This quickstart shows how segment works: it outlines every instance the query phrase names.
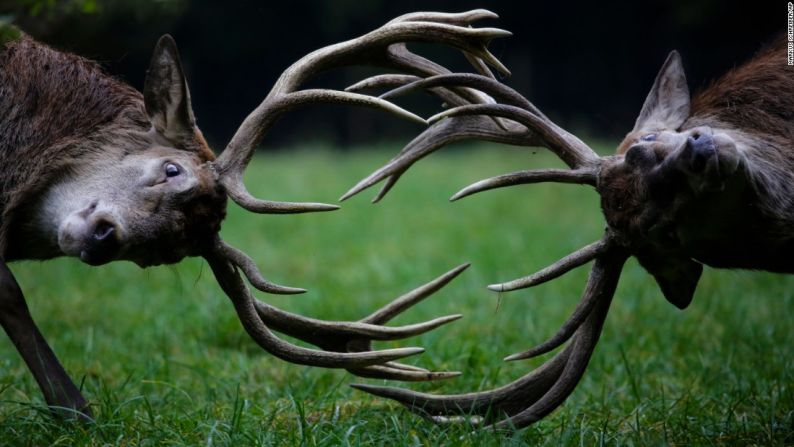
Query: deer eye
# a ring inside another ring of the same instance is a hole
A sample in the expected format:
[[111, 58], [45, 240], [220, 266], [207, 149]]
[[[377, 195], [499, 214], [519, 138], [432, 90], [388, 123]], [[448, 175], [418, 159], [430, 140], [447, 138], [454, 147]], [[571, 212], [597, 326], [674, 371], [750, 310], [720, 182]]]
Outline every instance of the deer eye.
[[657, 135], [653, 133], [649, 134], [647, 134], [640, 137], [641, 140], [644, 141], [654, 141], [657, 139]]
[[173, 177], [177, 176], [181, 173], [181, 169], [180, 168], [177, 164], [173, 163], [166, 163], [164, 168], [165, 170], [166, 177]]

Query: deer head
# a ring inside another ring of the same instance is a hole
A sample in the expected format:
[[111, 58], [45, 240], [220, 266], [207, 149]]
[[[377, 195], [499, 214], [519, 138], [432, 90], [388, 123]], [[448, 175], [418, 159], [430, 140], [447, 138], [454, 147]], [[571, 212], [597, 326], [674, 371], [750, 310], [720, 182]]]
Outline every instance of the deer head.
[[396, 400], [438, 422], [465, 421], [501, 428], [522, 427], [537, 421], [561, 405], [582, 377], [599, 337], [625, 261], [632, 255], [654, 276], [667, 300], [682, 309], [689, 305], [702, 271], [702, 262], [720, 267], [771, 268], [763, 247], [752, 256], [736, 242], [756, 228], [758, 213], [742, 213], [757, 202], [759, 187], [747, 156], [752, 150], [754, 141], [746, 131], [722, 124], [705, 113], [695, 116], [690, 113], [690, 97], [680, 57], [674, 50], [663, 64], [632, 130], [619, 146], [616, 155], [600, 156], [579, 139], [555, 124], [523, 96], [489, 76], [464, 73], [434, 76], [404, 84], [379, 96], [384, 99], [422, 89], [451, 94], [462, 89], [473, 89], [489, 95], [490, 100], [456, 106], [427, 119], [433, 125], [407, 145], [395, 158], [347, 191], [342, 201], [384, 180], [385, 184], [373, 201], [380, 201], [405, 171], [418, 160], [448, 144], [460, 140], [475, 139], [526, 146], [544, 146], [556, 154], [570, 169], [541, 169], [516, 172], [479, 181], [452, 195], [452, 201], [486, 190], [522, 184], [549, 182], [591, 185], [598, 191], [607, 225], [603, 238], [569, 255], [537, 273], [508, 282], [487, 286], [493, 291], [504, 292], [540, 285], [588, 262], [593, 263], [581, 301], [556, 334], [532, 349], [505, 357], [509, 361], [531, 358], [552, 351], [570, 340], [569, 345], [537, 369], [510, 384], [490, 391], [452, 395], [435, 395], [388, 387], [353, 385], [359, 389]]

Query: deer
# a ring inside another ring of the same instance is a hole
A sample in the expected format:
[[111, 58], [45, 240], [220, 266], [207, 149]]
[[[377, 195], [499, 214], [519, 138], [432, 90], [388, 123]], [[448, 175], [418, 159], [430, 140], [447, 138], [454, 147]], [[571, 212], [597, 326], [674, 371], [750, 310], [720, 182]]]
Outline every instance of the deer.
[[[389, 320], [433, 294], [467, 268], [466, 263], [401, 296], [358, 321], [326, 321], [286, 312], [257, 299], [250, 287], [269, 294], [297, 294], [306, 290], [276, 284], [263, 277], [251, 256], [221, 240], [220, 231], [228, 198], [249, 212], [260, 214], [285, 214], [333, 211], [338, 205], [263, 200], [250, 195], [243, 182], [245, 169], [268, 130], [286, 113], [309, 105], [326, 104], [356, 105], [387, 112], [425, 125], [427, 121], [388, 101], [367, 95], [331, 88], [304, 88], [304, 84], [320, 72], [356, 65], [370, 65], [403, 72], [403, 82], [447, 74], [451, 71], [407, 49], [408, 42], [436, 43], [460, 51], [476, 66], [494, 65], [503, 68], [487, 48], [490, 40], [511, 34], [498, 28], [472, 27], [473, 22], [497, 17], [487, 10], [474, 10], [461, 13], [416, 12], [400, 16], [367, 34], [311, 52], [285, 70], [260, 105], [250, 113], [218, 156], [211, 150], [196, 123], [185, 75], [174, 39], [166, 34], [155, 45], [142, 93], [104, 73], [98, 64], [72, 54], [59, 52], [21, 33], [3, 44], [0, 63], [0, 323], [38, 383], [47, 405], [58, 413], [83, 419], [92, 419], [90, 404], [71, 380], [30, 315], [23, 293], [8, 264], [20, 260], [43, 260], [69, 255], [91, 266], [126, 260], [143, 267], [176, 263], [186, 257], [201, 257], [208, 263], [222, 291], [229, 297], [244, 329], [261, 348], [281, 360], [307, 366], [344, 369], [361, 377], [414, 381], [438, 380], [458, 376], [459, 372], [433, 371], [395, 361], [422, 352], [422, 348], [371, 349], [374, 341], [402, 339], [429, 331], [461, 317], [454, 314], [404, 326], [384, 326]], [[486, 97], [477, 91], [446, 95], [459, 106]], [[295, 337], [319, 348], [314, 350], [283, 340], [275, 332]]]
[[[378, 96], [385, 100], [420, 89], [474, 89], [488, 95], [491, 100], [451, 107], [427, 120], [432, 125], [408, 144], [398, 155], [350, 189], [340, 200], [344, 200], [384, 180], [373, 202], [379, 202], [414, 163], [444, 146], [460, 140], [478, 140], [549, 149], [567, 165], [566, 169], [531, 169], [488, 178], [464, 188], [449, 198], [452, 202], [483, 191], [517, 185], [550, 182], [592, 186], [599, 195], [606, 226], [603, 237], [532, 275], [487, 287], [493, 291], [506, 292], [543, 284], [592, 261], [592, 266], [579, 304], [555, 334], [532, 349], [505, 357], [506, 362], [534, 358], [570, 343], [535, 370], [504, 386], [484, 391], [450, 395], [437, 395], [390, 387], [354, 383], [353, 387], [400, 403], [437, 423], [468, 423], [500, 430], [525, 427], [543, 418], [565, 402], [584, 374], [604, 325], [625, 261], [632, 255], [656, 281], [664, 298], [681, 310], [689, 306], [705, 265], [716, 268], [761, 270], [794, 274], [791, 252], [794, 247], [794, 67], [786, 65], [786, 43], [782, 35], [744, 64], [729, 71], [695, 96], [690, 94], [680, 54], [673, 50], [662, 65], [634, 125], [612, 155], [600, 156], [577, 137], [554, 123], [526, 98], [488, 73], [453, 73], [403, 83]], [[378, 82], [361, 82], [360, 88], [379, 86]]]

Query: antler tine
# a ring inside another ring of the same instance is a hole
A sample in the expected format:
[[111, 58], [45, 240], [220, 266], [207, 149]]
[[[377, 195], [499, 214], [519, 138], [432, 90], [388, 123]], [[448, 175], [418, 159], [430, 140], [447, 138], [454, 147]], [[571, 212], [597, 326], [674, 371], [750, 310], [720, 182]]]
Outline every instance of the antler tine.
[[[614, 288], [611, 292], [596, 302], [594, 308], [580, 327], [571, 343], [571, 353], [564, 369], [555, 383], [545, 392], [543, 396], [526, 409], [506, 419], [492, 425], [494, 429], [509, 429], [525, 427], [543, 418], [562, 404], [576, 387], [583, 376], [597, 343], [612, 300]], [[617, 278], [613, 283], [617, 284]]]
[[[592, 269], [586, 295], [592, 295], [594, 303], [576, 330], [568, 346], [532, 372], [507, 385], [487, 391], [453, 395], [437, 395], [416, 392], [399, 388], [357, 384], [351, 386], [378, 396], [389, 398], [400, 402], [411, 410], [440, 423], [467, 422], [476, 425], [491, 423], [493, 427], [499, 429], [524, 427], [538, 420], [561, 405], [574, 388], [583, 375], [599, 337], [627, 255], [617, 248], [597, 258]], [[504, 414], [507, 418], [499, 420]]]
[[386, 181], [371, 202], [376, 204], [389, 192], [401, 177], [414, 163], [441, 148], [456, 141], [476, 139], [501, 143], [519, 145], [524, 144], [529, 136], [524, 128], [516, 129], [496, 118], [490, 119], [466, 119], [471, 117], [456, 118], [442, 126], [433, 126], [417, 137], [406, 146], [397, 157], [385, 166], [361, 181], [342, 196], [340, 200], [344, 200], [371, 186], [386, 178]]
[[376, 195], [372, 198], [371, 203], [377, 203], [381, 201], [390, 190], [394, 187], [401, 177], [404, 171], [390, 175], [386, 180]]
[[541, 397], [545, 391], [553, 385], [555, 379], [562, 371], [567, 363], [571, 349], [571, 345], [538, 368], [509, 384], [492, 390], [452, 395], [440, 395], [417, 392], [403, 388], [363, 384], [351, 384], [350, 386], [377, 396], [391, 399], [424, 416], [444, 416], [457, 414], [487, 416], [493, 418], [501, 414], [516, 414]]
[[[356, 322], [336, 322], [320, 320], [291, 313], [254, 299], [254, 305], [262, 321], [272, 329], [327, 349], [343, 345], [346, 350], [350, 342], [366, 340], [395, 340], [421, 334], [462, 317], [458, 314], [449, 315], [420, 323], [394, 327], [381, 326], [400, 313], [415, 305], [442, 288], [466, 269], [468, 263], [455, 268], [435, 279], [395, 299], [370, 315]], [[345, 339], [343, 344], [339, 339]], [[358, 349], [364, 351], [370, 349]]]
[[[379, 96], [384, 99], [406, 94], [421, 89], [437, 90], [443, 88], [457, 91], [474, 92], [474, 99], [467, 103], [494, 103], [496, 99], [527, 110], [544, 120], [549, 120], [539, 109], [522, 95], [513, 89], [495, 80], [489, 71], [486, 75], [477, 75], [470, 73], [451, 73], [447, 72], [417, 80], [412, 83], [401, 86]], [[504, 131], [509, 132], [511, 127], [506, 124], [502, 118], [491, 117]], [[475, 67], [479, 67], [476, 61], [483, 62], [479, 59], [466, 55]], [[453, 105], [467, 105], [458, 103], [449, 103]], [[538, 144], [544, 144], [541, 140]], [[533, 144], [528, 142], [527, 145]]]
[[535, 286], [546, 282], [556, 278], [602, 255], [610, 249], [611, 245], [607, 237], [605, 237], [578, 250], [568, 255], [551, 265], [531, 275], [508, 282], [499, 284], [493, 284], [488, 286], [489, 290], [500, 292], [512, 291]]
[[[366, 90], [371, 90], [383, 88], [392, 88], [401, 87], [423, 79], [419, 76], [415, 75], [393, 74], [384, 74], [370, 77], [365, 79], [345, 88], [345, 91], [353, 92], [357, 93]], [[429, 92], [434, 94], [438, 97], [446, 104], [455, 106], [467, 104], [473, 102], [491, 102], [488, 97], [470, 89], [458, 89], [454, 90], [445, 88], [428, 88]], [[439, 70], [447, 70], [439, 65]], [[384, 99], [382, 94], [380, 99]]]
[[[471, 88], [436, 88], [425, 85], [426, 89], [440, 98], [446, 104], [454, 106], [472, 102], [477, 103], [491, 103], [495, 101], [489, 96]], [[398, 49], [392, 47], [390, 53], [394, 59], [413, 67], [423, 67], [424, 73], [435, 74], [429, 77], [437, 80], [443, 76], [457, 76], [446, 69], [409, 51], [403, 45]], [[410, 165], [410, 163], [387, 177], [384, 184], [373, 199], [371, 203], [377, 203], [390, 191]], [[467, 53], [464, 53], [467, 59], [481, 72], [486, 72], [492, 76], [486, 65], [478, 58]], [[502, 119], [493, 117], [493, 121], [503, 132], [510, 132], [510, 127]], [[384, 98], [388, 95], [396, 97], [399, 88], [380, 96]], [[411, 148], [410, 144], [402, 150], [397, 158], [399, 158]], [[406, 77], [400, 82], [402, 88], [410, 83]], [[340, 200], [345, 199], [355, 193], [351, 192]], [[413, 79], [414, 84], [422, 78]], [[410, 89], [405, 89], [402, 93], [406, 93]], [[528, 101], [524, 100], [527, 104], [531, 105]]]
[[[573, 183], [595, 184], [601, 159], [597, 154], [578, 138], [556, 125], [528, 100], [513, 89], [488, 77], [469, 73], [443, 73], [404, 84], [380, 96], [384, 99], [422, 89], [458, 89], [462, 87], [500, 101], [505, 104], [495, 104], [491, 101], [477, 101], [449, 109], [428, 119], [432, 126], [408, 145], [390, 162], [361, 181], [342, 196], [342, 201], [388, 177], [388, 181], [372, 202], [380, 200], [398, 180], [400, 175], [421, 158], [451, 142], [468, 139], [478, 139], [527, 146], [546, 146], [571, 167], [571, 171], [549, 170], [531, 171], [517, 175], [502, 176], [478, 183], [453, 196], [453, 200], [482, 190], [522, 183], [534, 183], [540, 181], [554, 181]], [[500, 129], [489, 129], [489, 123], [470, 121], [458, 126], [459, 121], [443, 124], [447, 119], [477, 116], [486, 116], [497, 120]], [[472, 127], [472, 123], [478, 123], [481, 128]], [[503, 119], [510, 120], [506, 125]], [[500, 130], [503, 135], [497, 137]]]
[[[480, 58], [474, 55], [464, 52], [464, 56], [467, 60], [475, 69], [478, 73], [489, 78], [496, 79], [496, 77], [493, 73], [489, 66]], [[503, 68], [507, 69], [506, 67]]]
[[428, 119], [431, 124], [445, 118], [457, 116], [482, 115], [497, 116], [510, 119], [524, 125], [532, 131], [537, 133], [544, 143], [550, 149], [571, 168], [594, 167], [599, 166], [601, 158], [591, 148], [574, 136], [552, 122], [524, 109], [506, 104], [472, 104], [451, 109], [440, 113]]
[[[359, 352], [370, 351], [372, 340], [396, 340], [423, 333], [445, 324], [459, 319], [461, 315], [452, 315], [435, 319], [422, 323], [397, 327], [385, 327], [379, 326], [439, 290], [465, 270], [470, 264], [464, 264], [455, 268], [426, 284], [397, 298], [369, 316], [357, 322], [332, 322], [313, 319], [286, 312], [258, 301], [255, 302], [257, 311], [263, 322], [277, 331], [293, 336], [329, 351], [340, 352]], [[360, 368], [347, 368], [352, 374], [363, 377], [407, 381], [427, 381], [448, 379], [459, 376], [460, 372], [436, 372], [408, 365], [392, 362]]]
[[411, 167], [414, 163], [444, 146], [453, 142], [471, 139], [477, 139], [502, 143], [520, 145], [525, 145], [532, 136], [524, 127], [506, 132], [500, 128], [488, 118], [475, 116], [465, 116], [442, 121], [430, 127], [405, 146], [401, 153], [388, 163], [359, 182], [339, 199], [343, 201], [379, 182], [388, 177], [396, 178]]
[[463, 373], [456, 371], [443, 371], [439, 372], [429, 371], [418, 371], [403, 369], [401, 364], [400, 367], [394, 367], [394, 362], [390, 362], [384, 365], [374, 365], [363, 368], [353, 369], [347, 370], [358, 377], [375, 379], [396, 380], [408, 382], [419, 382], [443, 380], [459, 377]]
[[[447, 23], [462, 26], [467, 26], [474, 22], [486, 19], [498, 19], [499, 17], [496, 13], [483, 9], [479, 9], [461, 13], [441, 13], [427, 12], [409, 13], [392, 20], [392, 22], [404, 22], [409, 21], [428, 22]], [[487, 63], [494, 67], [501, 73], [506, 76], [510, 76], [510, 71], [494, 56], [487, 49], [487, 47], [481, 47], [475, 52], [463, 51], [464, 55], [480, 73], [487, 76], [490, 72], [487, 66]]]
[[[339, 206], [319, 203], [302, 203], [267, 201], [255, 198], [245, 188], [242, 177], [244, 168], [248, 163], [253, 153], [253, 149], [262, 136], [257, 136], [250, 151], [233, 151], [236, 146], [234, 138], [218, 159], [215, 166], [219, 174], [219, 181], [225, 188], [231, 199], [247, 210], [263, 214], [286, 214], [337, 210]], [[361, 94], [322, 89], [313, 89], [294, 92], [278, 100], [273, 100], [268, 104], [276, 110], [275, 115], [312, 103], [331, 103], [357, 105], [382, 109], [396, 115], [423, 124], [427, 124], [424, 119], [385, 100]], [[275, 120], [277, 116], [263, 117], [264, 110], [257, 110], [245, 120], [238, 133], [242, 130], [246, 133], [258, 131], [254, 129], [249, 131], [254, 122], [262, 123]], [[232, 158], [235, 153], [243, 157]], [[223, 158], [225, 154], [230, 154], [228, 158]]]
[[264, 278], [256, 266], [255, 262], [242, 251], [228, 244], [221, 240], [216, 241], [216, 248], [217, 252], [225, 257], [236, 266], [241, 269], [250, 283], [259, 290], [267, 293], [278, 294], [295, 294], [306, 293], [305, 289], [277, 285]]
[[[389, 94], [381, 96], [384, 98], [401, 93], [400, 90], [410, 91], [418, 88], [464, 86], [474, 88], [503, 101], [509, 106], [514, 106], [524, 110], [519, 113], [510, 114], [509, 109], [498, 112], [484, 112], [484, 114], [512, 119], [539, 133], [543, 143], [551, 149], [572, 168], [597, 165], [600, 157], [580, 140], [563, 129], [557, 126], [527, 99], [513, 89], [488, 77], [466, 73], [456, 73], [428, 78], [414, 82], [414, 85], [408, 85], [397, 89]], [[477, 113], [470, 109], [473, 105], [449, 110], [432, 117], [428, 121], [432, 122], [450, 116], [462, 115]], [[527, 114], [535, 115], [535, 119], [526, 119]], [[518, 115], [518, 118], [509, 115]]]
[[[417, 75], [412, 80], [410, 76], [398, 75], [381, 75], [366, 79], [345, 89], [351, 91], [359, 91], [365, 88], [374, 88], [388, 86], [401, 86], [426, 77], [436, 77], [440, 75], [456, 76], [445, 67], [408, 50], [404, 43], [397, 43], [388, 47], [386, 64], [396, 69]], [[473, 103], [494, 103], [494, 99], [486, 94], [475, 89], [464, 86], [439, 88], [426, 88], [432, 93], [439, 97], [446, 105], [457, 106]], [[463, 51], [465, 57], [481, 73], [492, 76], [484, 61], [471, 53]], [[372, 201], [377, 203], [391, 188], [399, 180], [401, 173], [390, 175], [386, 183]], [[511, 130], [502, 118], [492, 117], [493, 122], [501, 129], [507, 133]], [[468, 17], [478, 17], [482, 14], [494, 18], [495, 14], [482, 10]], [[513, 90], [513, 95], [523, 98]], [[534, 107], [524, 99], [524, 103]], [[505, 67], [497, 60], [500, 66]]]
[[461, 372], [435, 372], [422, 368], [395, 362], [385, 362], [387, 363], [351, 370], [348, 371], [360, 377], [379, 379], [395, 380], [416, 382], [441, 380], [460, 376]]
[[381, 100], [406, 94], [414, 91], [439, 87], [449, 88], [454, 87], [467, 87], [478, 90], [496, 99], [518, 107], [524, 108], [541, 117], [545, 118], [542, 112], [523, 96], [511, 88], [491, 78], [470, 73], [451, 73], [437, 75], [415, 80], [410, 83], [406, 84], [380, 95]]
[[422, 79], [421, 77], [415, 75], [403, 74], [379, 74], [359, 81], [345, 88], [345, 91], [358, 93], [366, 90], [370, 90], [382, 88], [393, 88], [409, 84]]
[[528, 170], [511, 173], [493, 177], [479, 181], [462, 189], [449, 198], [450, 201], [456, 201], [462, 198], [481, 192], [488, 190], [523, 184], [533, 184], [547, 182], [578, 184], [584, 184], [596, 186], [597, 178], [597, 172], [595, 169], [583, 168], [574, 170], [562, 169], [548, 169]]
[[245, 209], [256, 213], [265, 214], [292, 214], [310, 212], [332, 211], [340, 208], [339, 206], [328, 204], [318, 203], [285, 202], [262, 200], [251, 195], [245, 187], [242, 178], [242, 171], [228, 171], [227, 175], [219, 177], [219, 182], [223, 185], [229, 197], [236, 203]]
[[[578, 305], [556, 333], [546, 341], [526, 351], [508, 356], [503, 360], [510, 361], [532, 358], [552, 351], [567, 341], [576, 331], [592, 310], [594, 306], [602, 297], [604, 286], [600, 283], [606, 279], [599, 269], [593, 269], [590, 273], [583, 295]], [[552, 266], [528, 278], [535, 279], [528, 287], [548, 281], [579, 265], [579, 260], [573, 260], [570, 255]], [[609, 249], [609, 244], [605, 238], [588, 246], [574, 254], [587, 250], [587, 255], [582, 255], [581, 261], [594, 252], [598, 256], [603, 256]], [[557, 271], [552, 268], [558, 266]]]
[[[459, 266], [442, 275], [434, 280], [399, 297], [363, 319], [359, 321], [371, 324], [384, 324], [402, 312], [420, 302], [443, 287], [471, 265], [467, 263]], [[432, 372], [424, 369], [392, 362], [382, 365], [375, 365], [363, 368], [348, 370], [353, 374], [361, 377], [407, 381], [427, 381], [440, 380], [458, 377], [461, 372]], [[359, 340], [347, 344], [349, 348], [357, 350], [371, 350], [371, 342]]]
[[214, 253], [204, 255], [226, 295], [231, 299], [243, 326], [254, 341], [267, 351], [277, 357], [290, 362], [299, 364], [332, 368], [357, 368], [390, 361], [424, 352], [423, 348], [401, 348], [378, 351], [345, 353], [320, 351], [301, 347], [282, 340], [275, 336], [260, 319], [256, 311], [253, 297], [231, 262], [221, 255]]
[[[419, 55], [410, 51], [404, 43], [398, 43], [390, 46], [387, 50], [387, 64], [398, 70], [404, 71], [418, 76], [422, 78], [439, 76], [440, 75], [452, 75], [451, 71], [445, 67]], [[443, 88], [453, 92], [457, 96], [451, 100], [443, 98], [449, 105], [461, 105], [473, 103], [494, 103], [493, 99], [485, 93], [469, 88], [452, 86]], [[464, 51], [463, 52], [468, 60], [472, 61], [474, 67], [479, 70], [480, 65], [484, 63], [482, 60]], [[492, 119], [498, 121], [497, 117]]]
[[[453, 372], [432, 372], [419, 368], [392, 362], [392, 360], [422, 352], [422, 348], [407, 348], [376, 351], [371, 350], [371, 340], [395, 340], [421, 334], [458, 319], [462, 315], [450, 315], [415, 324], [393, 327], [385, 327], [380, 325], [439, 290], [467, 268], [468, 264], [461, 265], [426, 284], [396, 299], [371, 315], [357, 322], [338, 322], [318, 320], [287, 312], [255, 299], [236, 270], [240, 269], [256, 288], [271, 293], [296, 293], [304, 290], [277, 286], [263, 278], [252, 259], [239, 250], [227, 244], [218, 238], [212, 250], [205, 255], [223, 290], [233, 302], [245, 329], [261, 347], [280, 358], [295, 363], [322, 367], [345, 368], [358, 375], [412, 381], [446, 379], [460, 374]], [[314, 344], [325, 351], [319, 351], [299, 347], [281, 340], [271, 332], [269, 328]]]
[[468, 268], [471, 263], [464, 263], [447, 272], [435, 279], [395, 299], [391, 302], [379, 309], [360, 321], [372, 324], [383, 324], [389, 321], [393, 318], [426, 298], [442, 288]]
[[[351, 86], [345, 90], [350, 91], [360, 91], [364, 89], [369, 89], [385, 87], [401, 87], [423, 79], [423, 77], [437, 78], [442, 75], [455, 76], [447, 68], [410, 51], [403, 43], [391, 45], [388, 50], [389, 64], [400, 70], [412, 73], [416, 76], [394, 74], [373, 76]], [[475, 89], [464, 86], [452, 87], [425, 87], [428, 91], [441, 99], [445, 105], [458, 106], [473, 103], [491, 103], [495, 102], [493, 98]], [[387, 181], [373, 201], [377, 202], [384, 196], [399, 179], [400, 175], [396, 174], [389, 177]], [[468, 60], [480, 71], [484, 63], [478, 58], [464, 52]], [[503, 131], [510, 131], [509, 127], [502, 118], [491, 118]], [[395, 96], [393, 91], [385, 94]], [[385, 95], [381, 95], [381, 99], [385, 99]]]
[[420, 323], [394, 327], [388, 327], [362, 321], [353, 322], [335, 321], [326, 321], [294, 314], [277, 308], [261, 301], [255, 300], [254, 305], [258, 315], [265, 324], [274, 330], [297, 338], [328, 350], [342, 350], [329, 348], [340, 345], [339, 339], [343, 337], [345, 349], [350, 342], [361, 339], [384, 341], [401, 339], [421, 334], [461, 318], [460, 313], [437, 318]]
[[423, 12], [415, 12], [402, 15], [393, 19], [388, 23], [393, 23], [410, 21], [421, 22], [430, 22], [445, 23], [459, 25], [467, 25], [481, 20], [490, 19], [499, 19], [498, 14], [485, 9], [477, 9], [459, 13]]

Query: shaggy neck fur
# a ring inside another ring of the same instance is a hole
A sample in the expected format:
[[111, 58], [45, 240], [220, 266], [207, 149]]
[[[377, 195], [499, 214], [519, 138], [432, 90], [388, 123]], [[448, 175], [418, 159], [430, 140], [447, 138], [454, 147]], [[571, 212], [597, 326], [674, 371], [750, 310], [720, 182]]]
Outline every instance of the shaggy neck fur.
[[72, 171], [77, 160], [96, 158], [112, 159], [124, 156], [122, 148], [115, 154], [107, 152], [108, 142], [145, 133], [150, 127], [145, 111], [141, 94], [132, 88], [104, 74], [97, 64], [72, 54], [61, 53], [24, 36], [17, 40], [6, 43], [0, 56], [0, 165], [0, 256], [5, 257], [8, 244], [8, 235], [18, 213], [45, 188]]

